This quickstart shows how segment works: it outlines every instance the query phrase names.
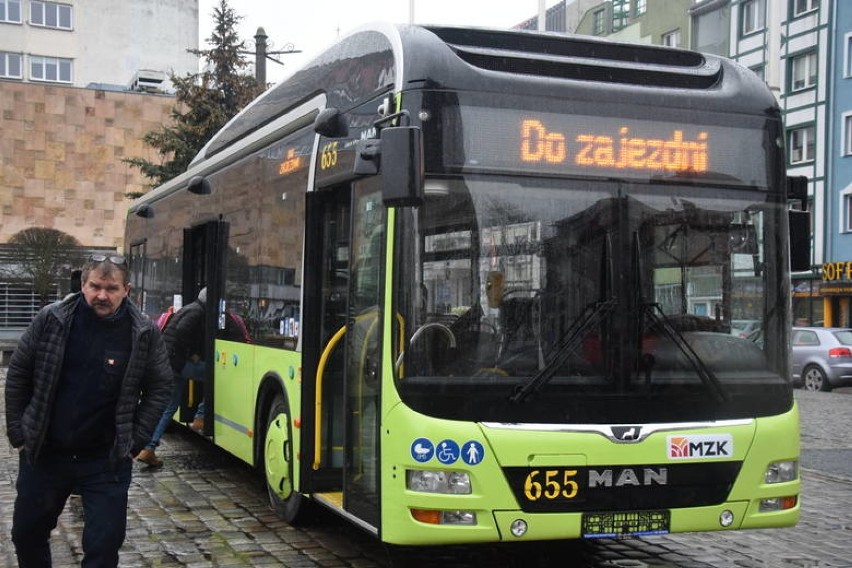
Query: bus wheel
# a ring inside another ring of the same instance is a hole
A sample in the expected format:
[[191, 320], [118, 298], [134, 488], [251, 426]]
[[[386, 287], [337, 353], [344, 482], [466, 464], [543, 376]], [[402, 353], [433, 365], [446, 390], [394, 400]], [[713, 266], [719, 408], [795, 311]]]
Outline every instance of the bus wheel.
[[289, 523], [294, 523], [297, 519], [302, 508], [303, 496], [293, 489], [293, 457], [289, 410], [283, 396], [278, 394], [272, 403], [267, 419], [267, 425], [264, 442], [263, 461], [265, 479], [271, 507], [280, 518]]

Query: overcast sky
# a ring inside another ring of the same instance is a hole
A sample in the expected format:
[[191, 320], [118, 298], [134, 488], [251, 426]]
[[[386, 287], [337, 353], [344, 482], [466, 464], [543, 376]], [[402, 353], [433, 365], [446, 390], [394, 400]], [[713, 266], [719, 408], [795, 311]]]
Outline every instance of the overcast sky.
[[[241, 17], [239, 34], [250, 50], [254, 49], [254, 36], [258, 27], [263, 27], [269, 39], [271, 51], [280, 51], [289, 47], [303, 53], [276, 56], [284, 63], [283, 67], [270, 61], [267, 66], [267, 78], [270, 83], [279, 81], [306, 63], [340, 36], [363, 24], [378, 21], [397, 23], [409, 23], [411, 0], [310, 0], [299, 2], [279, 0], [228, 0], [229, 6]], [[540, 0], [414, 0], [413, 21], [419, 24], [470, 25], [482, 27], [509, 28], [537, 13]], [[212, 29], [214, 7], [219, 4], [219, 0], [199, 0], [200, 41], [202, 50], [207, 47], [206, 41]], [[545, 0], [548, 7], [554, 4], [556, 0]]]

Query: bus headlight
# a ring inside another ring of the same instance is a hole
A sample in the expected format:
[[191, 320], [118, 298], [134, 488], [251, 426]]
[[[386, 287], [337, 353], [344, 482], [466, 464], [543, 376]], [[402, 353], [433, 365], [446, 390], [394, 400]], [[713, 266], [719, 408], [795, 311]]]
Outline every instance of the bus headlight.
[[788, 461], [783, 461], [770, 464], [765, 473], [765, 483], [770, 484], [793, 481], [798, 478], [798, 465], [797, 461], [792, 460]]
[[452, 494], [471, 494], [471, 487], [469, 475], [465, 472], [449, 471], [423, 470], [407, 470], [407, 488], [413, 491], [429, 493]]

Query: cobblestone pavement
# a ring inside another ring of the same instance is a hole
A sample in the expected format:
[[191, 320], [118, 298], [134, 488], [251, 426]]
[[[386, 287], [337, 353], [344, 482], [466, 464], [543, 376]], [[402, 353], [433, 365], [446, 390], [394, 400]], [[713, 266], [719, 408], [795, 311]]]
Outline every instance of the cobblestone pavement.
[[[213, 447], [194, 434], [180, 429], [165, 434], [160, 453], [166, 462], [165, 468], [153, 471], [136, 463], [130, 493], [127, 539], [121, 551], [121, 567], [205, 567], [284, 566], [293, 568], [417, 566], [466, 567], [546, 567], [643, 568], [821, 568], [852, 567], [852, 437], [852, 391], [814, 394], [796, 391], [802, 414], [803, 513], [799, 526], [786, 529], [676, 535], [639, 539], [513, 545], [389, 548], [328, 512], [319, 511], [307, 526], [294, 528], [277, 519], [267, 505], [264, 485], [247, 466]], [[18, 459], [6, 440], [4, 405], [0, 402], [0, 568], [17, 566], [9, 539]], [[80, 565], [82, 514], [79, 499], [71, 498], [51, 539], [55, 567]], [[0, 400], [5, 384], [5, 369], [0, 369]]]

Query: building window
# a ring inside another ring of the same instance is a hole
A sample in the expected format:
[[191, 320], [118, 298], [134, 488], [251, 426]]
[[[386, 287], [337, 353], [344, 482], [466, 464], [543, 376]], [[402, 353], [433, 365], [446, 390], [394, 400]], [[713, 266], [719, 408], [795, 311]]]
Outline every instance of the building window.
[[30, 23], [33, 25], [59, 29], [64, 29], [68, 30], [72, 29], [72, 7], [69, 5], [50, 2], [45, 2], [33, 0], [30, 4]]
[[0, 52], [0, 77], [5, 78], [22, 79], [22, 54], [16, 53]]
[[796, 164], [813, 161], [815, 157], [815, 130], [814, 126], [808, 126], [791, 130], [789, 139], [790, 159], [790, 164]]
[[852, 232], [852, 194], [848, 194], [842, 195], [843, 202], [842, 209], [844, 217], [843, 221], [843, 228], [844, 232]]
[[765, 0], [747, 0], [741, 4], [742, 31], [742, 35], [747, 35], [757, 31], [763, 29], [765, 25]]
[[681, 36], [680, 31], [681, 30], [678, 29], [662, 34], [662, 45], [672, 47], [680, 47], [681, 43]]
[[59, 58], [32, 56], [30, 59], [30, 79], [36, 81], [46, 81], [67, 83], [71, 83], [72, 79], [72, 60]]
[[0, 22], [22, 23], [21, 8], [21, 0], [0, 0]]
[[819, 0], [793, 0], [793, 15], [798, 16], [803, 14], [817, 9], [819, 4]]
[[842, 117], [843, 124], [842, 129], [843, 127], [842, 155], [847, 156], [852, 156], [852, 112], [844, 113]]
[[795, 91], [807, 88], [812, 87], [816, 84], [817, 74], [817, 57], [816, 52], [811, 52], [791, 57], [790, 62], [791, 90]]
[[604, 18], [605, 14], [604, 10], [598, 10], [593, 13], [593, 33], [596, 35], [600, 35], [604, 33]]
[[765, 67], [763, 64], [753, 67], [750, 68], [753, 73], [762, 80], [765, 80]]
[[637, 17], [645, 13], [647, 9], [647, 0], [636, 0], [635, 5], [635, 13]]
[[844, 63], [845, 77], [852, 77], [852, 33], [850, 33], [845, 35], [845, 44]]
[[612, 31], [616, 32], [622, 29], [628, 25], [629, 17], [629, 11], [630, 7], [629, 0], [612, 0], [611, 4], [612, 14]]

